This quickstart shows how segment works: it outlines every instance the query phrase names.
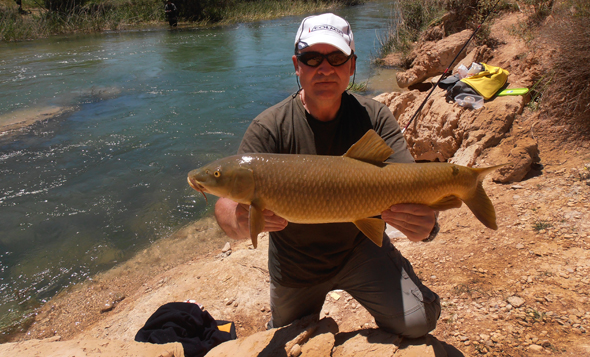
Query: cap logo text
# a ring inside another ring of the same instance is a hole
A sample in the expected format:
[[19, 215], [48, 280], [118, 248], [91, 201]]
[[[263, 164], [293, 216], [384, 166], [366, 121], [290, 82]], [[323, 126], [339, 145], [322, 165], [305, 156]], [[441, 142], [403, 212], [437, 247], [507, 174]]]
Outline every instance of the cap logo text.
[[346, 35], [342, 32], [342, 31], [335, 27], [330, 25], [318, 25], [309, 29], [309, 32], [321, 31], [322, 30], [332, 31], [336, 32], [342, 36]]

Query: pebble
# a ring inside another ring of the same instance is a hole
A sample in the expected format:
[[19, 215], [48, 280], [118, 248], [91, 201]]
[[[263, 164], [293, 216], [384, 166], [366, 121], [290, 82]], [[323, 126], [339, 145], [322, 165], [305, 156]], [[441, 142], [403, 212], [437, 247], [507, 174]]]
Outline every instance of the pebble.
[[222, 250], [222, 253], [225, 253], [229, 251], [230, 249], [231, 251], [231, 247], [230, 242], [226, 242], [226, 243]]
[[543, 347], [539, 345], [533, 344], [532, 344], [527, 347], [528, 351], [529, 350], [537, 352], [543, 351]]
[[506, 299], [506, 301], [511, 305], [514, 307], [518, 308], [525, 304], [525, 300], [517, 296], [511, 296]]
[[289, 357], [296, 357], [302, 354], [301, 346], [299, 344], [295, 344], [291, 349], [289, 352]]

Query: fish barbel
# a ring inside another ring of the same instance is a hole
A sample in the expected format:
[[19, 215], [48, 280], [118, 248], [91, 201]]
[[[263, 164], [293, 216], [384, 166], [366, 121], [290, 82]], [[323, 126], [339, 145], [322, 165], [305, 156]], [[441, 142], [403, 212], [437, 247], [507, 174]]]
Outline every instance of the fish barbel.
[[320, 223], [351, 222], [377, 245], [381, 247], [385, 223], [382, 219], [375, 217], [395, 204], [404, 203], [423, 204], [439, 211], [460, 207], [464, 201], [474, 214], [486, 227], [497, 229], [494, 207], [483, 189], [482, 182], [485, 175], [502, 165], [485, 168], [472, 168], [446, 163], [384, 163], [393, 151], [374, 130], [370, 130], [342, 156], [297, 155], [293, 154], [247, 154], [228, 157], [213, 162], [188, 174], [188, 183], [197, 191], [231, 199], [236, 202], [249, 205], [250, 237], [255, 248], [258, 234], [264, 230], [263, 210], [267, 209], [290, 222], [299, 223]]

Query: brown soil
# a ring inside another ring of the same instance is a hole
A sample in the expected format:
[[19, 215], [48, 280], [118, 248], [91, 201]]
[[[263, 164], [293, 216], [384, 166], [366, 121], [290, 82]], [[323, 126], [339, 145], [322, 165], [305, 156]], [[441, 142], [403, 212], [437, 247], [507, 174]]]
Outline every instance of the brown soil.
[[[495, 231], [483, 227], [466, 207], [440, 213], [441, 232], [432, 243], [412, 243], [404, 238], [393, 238], [395, 244], [410, 261], [423, 281], [442, 297], [443, 313], [433, 335], [469, 355], [510, 356], [590, 356], [590, 179], [590, 138], [578, 136], [573, 140], [572, 128], [555, 117], [548, 117], [528, 109], [516, 120], [507, 141], [530, 136], [538, 142], [541, 162], [521, 183], [499, 184], [486, 179], [484, 187], [495, 206], [499, 229]], [[159, 306], [170, 301], [198, 300], [215, 318], [235, 321], [239, 338], [264, 330], [269, 317], [268, 296], [267, 239], [262, 238], [256, 251], [246, 242], [234, 243], [231, 252], [221, 253], [221, 248], [227, 239], [209, 220], [189, 226], [118, 268], [61, 294], [40, 309], [35, 322], [18, 340], [59, 336], [64, 340], [79, 338], [112, 338], [132, 340], [136, 332]], [[375, 327], [372, 317], [345, 292], [337, 291], [328, 294], [322, 315], [334, 318], [342, 332]], [[501, 154], [491, 149], [480, 158], [480, 162], [503, 162]], [[204, 257], [193, 255], [199, 244], [210, 244], [218, 248]], [[519, 43], [505, 50], [520, 54]]]

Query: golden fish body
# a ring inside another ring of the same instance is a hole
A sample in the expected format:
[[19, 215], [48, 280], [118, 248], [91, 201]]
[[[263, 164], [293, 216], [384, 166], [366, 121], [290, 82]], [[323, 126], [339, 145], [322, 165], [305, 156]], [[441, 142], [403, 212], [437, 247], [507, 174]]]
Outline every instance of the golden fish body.
[[381, 167], [346, 157], [303, 155], [258, 154], [236, 157], [228, 160], [243, 160], [247, 157], [256, 185], [256, 195], [249, 200], [257, 199], [266, 208], [293, 223], [316, 223], [353, 222], [363, 218], [379, 215], [393, 204], [402, 203], [417, 203], [431, 206], [448, 196], [467, 197], [470, 191], [476, 188], [477, 176], [471, 169], [443, 163], [415, 164], [391, 164]]
[[380, 245], [385, 224], [380, 218], [372, 218], [395, 204], [404, 203], [424, 204], [436, 210], [444, 210], [461, 206], [461, 201], [465, 202], [481, 222], [488, 227], [497, 229], [494, 209], [481, 184], [484, 175], [495, 168], [476, 169], [447, 163], [400, 163], [384, 164], [383, 161], [393, 152], [374, 131], [370, 131], [343, 156], [294, 155], [280, 154], [249, 154], [233, 156], [219, 160], [189, 173], [188, 180], [190, 185], [197, 190], [232, 199], [237, 202], [250, 205], [250, 232], [254, 245], [258, 233], [264, 230], [262, 210], [267, 209], [291, 222], [298, 223], [319, 223], [352, 222], [376, 244]]

